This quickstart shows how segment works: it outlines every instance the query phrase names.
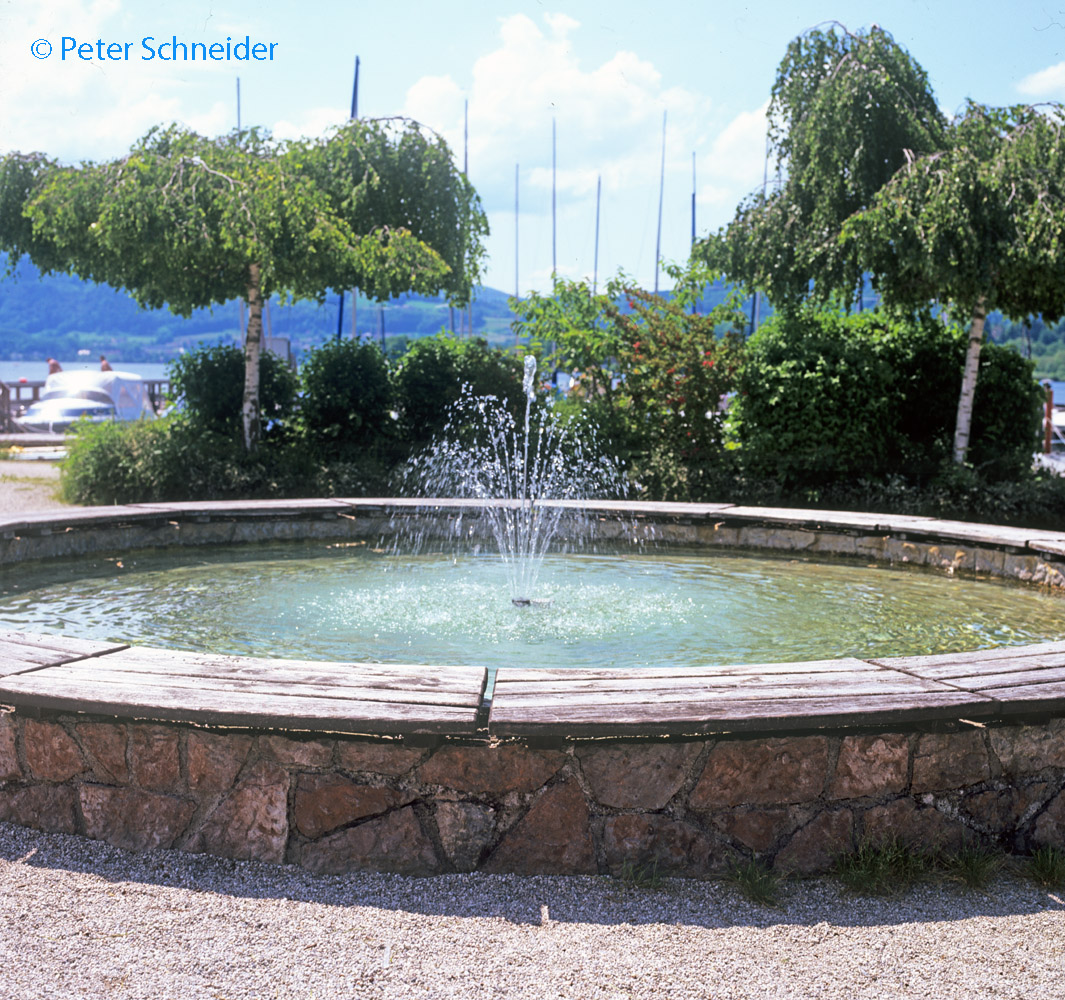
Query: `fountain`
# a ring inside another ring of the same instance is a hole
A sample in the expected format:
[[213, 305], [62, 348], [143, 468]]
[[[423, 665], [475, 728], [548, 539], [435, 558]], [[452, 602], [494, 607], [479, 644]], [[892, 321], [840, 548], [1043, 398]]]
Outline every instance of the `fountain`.
[[614, 460], [597, 452], [594, 430], [578, 419], [566, 426], [550, 406], [537, 405], [535, 356], [527, 355], [523, 363], [524, 419], [520, 426], [504, 401], [492, 396], [473, 397], [467, 390], [453, 409], [441, 437], [411, 463], [412, 475], [408, 477], [419, 496], [472, 498], [481, 502], [481, 516], [488, 526], [506, 570], [512, 603], [517, 606], [544, 605], [533, 593], [545, 553], [556, 536], [568, 502], [596, 497], [621, 498], [624, 494], [624, 479]]
[[[0, 820], [93, 837], [130, 849], [167, 847], [301, 865], [313, 871], [614, 873], [654, 864], [660, 873], [706, 877], [752, 857], [788, 870], [819, 871], [863, 840], [892, 836], [936, 848], [969, 842], [1065, 846], [1065, 746], [1061, 670], [1065, 635], [1065, 535], [913, 517], [582, 499], [616, 494], [618, 473], [535, 401], [535, 363], [526, 359], [521, 426], [496, 400], [465, 400], [453, 414], [449, 434], [414, 469], [419, 498], [133, 505], [1, 521], [0, 565], [22, 564], [3, 584], [0, 660], [0, 710]], [[389, 546], [398, 526], [413, 521], [467, 543], [468, 553], [403, 553]], [[653, 537], [654, 546], [555, 551], [583, 514], [590, 539]], [[838, 629], [823, 645], [785, 649], [776, 642], [813, 629], [819, 620]], [[469, 628], [520, 643], [473, 647]], [[359, 628], [323, 645], [332, 625], [357, 621]], [[504, 566], [510, 601], [495, 577]]]

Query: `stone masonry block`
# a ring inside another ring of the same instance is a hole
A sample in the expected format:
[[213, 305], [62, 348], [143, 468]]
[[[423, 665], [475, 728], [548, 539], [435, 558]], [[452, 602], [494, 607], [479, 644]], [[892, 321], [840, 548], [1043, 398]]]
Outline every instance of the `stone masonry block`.
[[595, 799], [604, 806], [622, 809], [661, 810], [681, 787], [702, 747], [702, 743], [680, 743], [676, 744], [620, 744], [578, 749], [577, 754], [584, 776]]
[[436, 751], [416, 772], [418, 780], [426, 784], [439, 785], [463, 792], [498, 797], [513, 792], [528, 793], [542, 786], [565, 764], [566, 756], [556, 751], [539, 751], [516, 745], [497, 747], [445, 747]]
[[178, 730], [171, 727], [147, 724], [135, 724], [130, 735], [130, 768], [132, 783], [145, 790], [160, 791], [170, 791], [179, 789], [181, 783]]
[[86, 764], [76, 743], [63, 727], [56, 722], [27, 719], [23, 725], [23, 735], [25, 759], [32, 776], [40, 780], [62, 782], [85, 771]]
[[588, 874], [597, 871], [588, 806], [578, 785], [571, 780], [554, 785], [543, 792], [525, 815], [505, 836], [484, 867], [488, 872], [526, 874]]
[[920, 736], [914, 756], [911, 791], [915, 794], [964, 788], [990, 779], [990, 767], [982, 731], [972, 730], [963, 732], [927, 734]]
[[901, 734], [874, 735], [848, 736], [842, 739], [836, 770], [828, 790], [828, 798], [833, 799], [853, 798], [867, 796], [875, 797], [905, 791], [909, 759], [909, 738]]
[[824, 788], [828, 759], [828, 740], [821, 736], [811, 736], [742, 741], [722, 741], [712, 748], [701, 776], [690, 796], [690, 806], [699, 811], [742, 805], [798, 803], [816, 799]]

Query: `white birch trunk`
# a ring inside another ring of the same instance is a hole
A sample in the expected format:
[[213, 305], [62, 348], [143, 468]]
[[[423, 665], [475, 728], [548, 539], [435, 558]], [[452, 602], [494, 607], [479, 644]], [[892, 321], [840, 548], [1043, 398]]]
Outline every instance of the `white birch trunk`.
[[953, 459], [956, 464], [964, 464], [969, 445], [973, 408], [986, 315], [984, 298], [981, 297], [974, 308], [972, 318], [962, 386], [958, 406], [954, 439]]
[[257, 449], [260, 433], [260, 360], [262, 337], [262, 302], [260, 284], [260, 269], [256, 263], [249, 266], [248, 291], [248, 326], [245, 339], [245, 379], [242, 412], [243, 434], [246, 451], [250, 454]]

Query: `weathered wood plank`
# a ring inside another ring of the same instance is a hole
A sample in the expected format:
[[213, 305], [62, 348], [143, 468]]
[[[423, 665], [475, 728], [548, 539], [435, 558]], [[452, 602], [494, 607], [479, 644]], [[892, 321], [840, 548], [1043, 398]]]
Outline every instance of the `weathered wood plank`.
[[1055, 641], [1022, 646], [1002, 647], [959, 653], [950, 653], [888, 658], [872, 658], [869, 662], [877, 665], [908, 672], [924, 674], [926, 670], [944, 666], [981, 664], [988, 661], [1019, 659], [1031, 657], [1044, 657], [1057, 654], [1065, 654], [1065, 641]]
[[978, 678], [999, 673], [1007, 673], [1038, 669], [1054, 669], [1065, 666], [1065, 653], [1051, 653], [995, 659], [989, 659], [977, 662], [960, 662], [921, 667], [906, 673], [928, 679], [933, 679], [955, 683], [966, 678]]
[[525, 704], [492, 703], [488, 731], [497, 736], [554, 736], [665, 735], [831, 728], [876, 724], [899, 724], [943, 717], [978, 717], [993, 714], [996, 705], [992, 699], [963, 692], [923, 692], [864, 698], [856, 704], [840, 698], [809, 698], [784, 701], [754, 701], [706, 703], [678, 702], [648, 705], [616, 705], [608, 715], [595, 705], [564, 705], [533, 711]]
[[[31, 641], [26, 642], [0, 639], [0, 677], [9, 676], [98, 655], [112, 649], [122, 649], [121, 645], [72, 640], [62, 641], [62, 637], [57, 637], [57, 641], [51, 645], [37, 644]], [[19, 633], [4, 633], [11, 636], [19, 636]], [[49, 637], [32, 637], [45, 640]]]
[[1028, 543], [1028, 548], [1034, 551], [1048, 554], [1060, 557], [1065, 556], [1065, 535], [1059, 534], [1056, 538], [1048, 537], [1041, 537], [1030, 539]]
[[0, 698], [19, 707], [204, 723], [209, 724], [364, 733], [405, 733], [474, 734], [477, 718], [477, 708], [390, 701], [356, 701], [332, 698], [295, 697], [287, 698], [242, 691], [239, 696], [198, 688], [125, 686], [83, 682], [85, 680], [49, 681], [37, 672], [3, 680]]
[[501, 680], [507, 683], [521, 681], [549, 683], [558, 680], [570, 681], [583, 678], [602, 680], [631, 677], [635, 675], [656, 680], [678, 678], [785, 674], [836, 673], [842, 672], [871, 673], [883, 672], [884, 668], [873, 662], [850, 657], [836, 660], [829, 660], [717, 665], [677, 665], [665, 667], [544, 668], [500, 667], [497, 672], [497, 684]]
[[479, 708], [481, 691], [472, 687], [460, 692], [406, 689], [391, 685], [360, 685], [358, 677], [323, 683], [315, 683], [300, 679], [271, 678], [245, 679], [131, 673], [127, 671], [110, 669], [100, 660], [84, 660], [68, 665], [51, 667], [36, 672], [26, 684], [0, 684], [0, 697], [7, 691], [34, 690], [46, 692], [52, 687], [72, 689], [79, 685], [108, 687], [129, 692], [129, 697], [139, 697], [138, 692], [158, 692], [186, 690], [229, 699], [230, 704], [236, 704], [250, 693], [262, 698], [272, 697], [282, 702], [308, 698], [358, 702], [375, 701], [399, 704], [415, 704]]
[[1037, 711], [1052, 712], [1065, 708], [1065, 683], [1058, 682], [1049, 684], [1038, 684], [993, 688], [980, 692], [986, 696], [996, 699], [1003, 714]]
[[837, 683], [780, 685], [760, 684], [747, 687], [661, 688], [596, 689], [566, 686], [542, 691], [512, 691], [506, 687], [495, 687], [492, 704], [521, 704], [534, 711], [540, 706], [575, 704], [600, 707], [604, 716], [609, 716], [616, 706], [644, 703], [652, 706], [678, 702], [705, 704], [727, 701], [741, 703], [745, 701], [794, 701], [812, 697], [832, 699], [860, 708], [860, 698], [896, 694], [931, 695], [954, 690], [937, 685], [889, 679], [882, 682], [858, 683], [843, 685]]
[[944, 682], [953, 686], [974, 691], [982, 691], [992, 688], [1005, 688], [1033, 684], [1045, 684], [1065, 682], [1065, 667], [1059, 667], [1030, 665], [1025, 669], [1004, 670], [996, 673], [983, 672], [953, 677]]
[[271, 516], [294, 515], [345, 510], [351, 505], [347, 502], [330, 498], [317, 498], [296, 500], [271, 499], [244, 501], [239, 500], [223, 501], [192, 501], [152, 502], [129, 505], [133, 509], [156, 515], [169, 514], [178, 518], [198, 515], [227, 517], [256, 516], [264, 514]]
[[128, 505], [99, 507], [27, 513], [0, 518], [0, 534], [18, 533], [22, 531], [39, 531], [43, 529], [51, 529], [55, 534], [64, 531], [69, 527], [73, 528], [107, 524], [157, 517], [155, 512]]
[[0, 642], [36, 649], [56, 650], [87, 656], [94, 656], [127, 648], [128, 643], [88, 640], [61, 635], [30, 633], [0, 629]]
[[357, 683], [369, 687], [463, 693], [482, 690], [488, 673], [484, 667], [464, 666], [308, 661], [216, 655], [138, 647], [130, 647], [105, 658], [107, 668], [147, 675], [228, 678], [317, 683]]

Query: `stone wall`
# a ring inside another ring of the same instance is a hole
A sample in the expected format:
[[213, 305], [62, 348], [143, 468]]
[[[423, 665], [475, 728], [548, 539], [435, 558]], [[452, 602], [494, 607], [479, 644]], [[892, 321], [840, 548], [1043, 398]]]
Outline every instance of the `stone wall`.
[[659, 872], [702, 878], [754, 855], [783, 870], [810, 872], [826, 869], [836, 855], [864, 841], [896, 836], [919, 845], [951, 847], [968, 840], [1022, 851], [1038, 845], [1065, 847], [1065, 717], [1024, 724], [952, 725], [935, 728], [683, 741], [589, 741], [540, 750], [523, 744], [411, 746], [395, 741], [228, 730], [62, 715], [36, 718], [8, 710], [0, 713], [0, 820], [56, 832], [76, 833], [134, 851], [158, 847], [301, 865], [321, 874], [364, 869], [419, 875], [472, 870], [525, 873], [617, 873], [626, 865], [657, 863]]

